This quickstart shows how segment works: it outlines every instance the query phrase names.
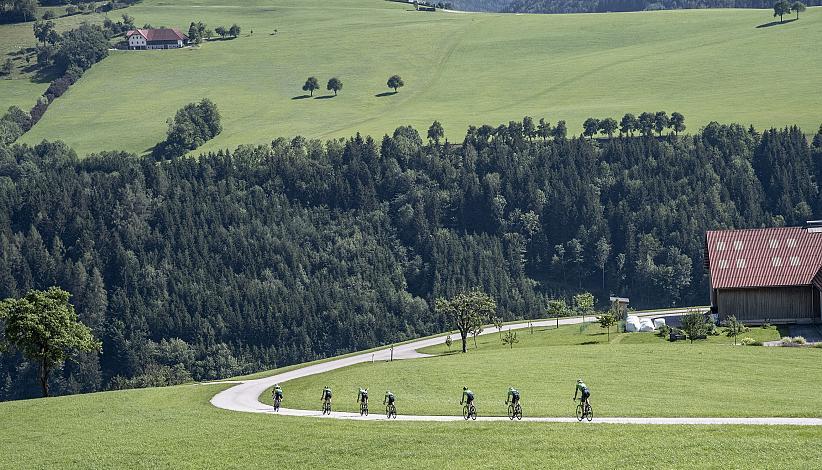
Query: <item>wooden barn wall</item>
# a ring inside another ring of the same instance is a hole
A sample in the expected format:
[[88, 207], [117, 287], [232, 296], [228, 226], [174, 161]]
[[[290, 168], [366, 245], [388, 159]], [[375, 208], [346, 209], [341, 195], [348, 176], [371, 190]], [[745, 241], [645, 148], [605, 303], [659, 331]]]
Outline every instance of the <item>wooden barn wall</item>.
[[716, 292], [718, 312], [722, 319], [732, 314], [742, 321], [757, 322], [768, 320], [775, 323], [795, 320], [804, 321], [820, 321], [819, 298], [819, 291], [811, 286], [762, 288], [738, 289], [721, 289]]

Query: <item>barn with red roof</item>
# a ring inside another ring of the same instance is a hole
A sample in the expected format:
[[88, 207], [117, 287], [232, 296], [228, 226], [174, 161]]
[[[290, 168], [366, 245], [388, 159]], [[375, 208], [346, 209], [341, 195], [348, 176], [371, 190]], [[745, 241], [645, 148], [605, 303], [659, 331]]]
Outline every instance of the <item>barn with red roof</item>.
[[758, 229], [709, 231], [706, 236], [706, 262], [710, 276], [712, 309], [722, 319], [732, 315], [746, 323], [805, 323], [822, 322], [822, 221], [814, 221], [803, 227], [786, 227]]
[[137, 29], [128, 31], [126, 34], [129, 49], [135, 50], [140, 49], [174, 49], [183, 47], [188, 41], [188, 37], [177, 29], [169, 28], [157, 28], [155, 29]]

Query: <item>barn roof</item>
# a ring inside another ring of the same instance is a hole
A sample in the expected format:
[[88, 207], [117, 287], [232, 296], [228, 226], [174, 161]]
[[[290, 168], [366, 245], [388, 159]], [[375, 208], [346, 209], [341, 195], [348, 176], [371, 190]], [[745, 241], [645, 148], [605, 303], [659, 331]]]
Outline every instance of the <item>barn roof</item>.
[[716, 289], [729, 288], [789, 286], [814, 284], [822, 290], [822, 232], [819, 228], [784, 227], [778, 228], [713, 231], [707, 231], [707, 254], [706, 261], [709, 267], [712, 287]]
[[146, 41], [168, 41], [187, 40], [187, 36], [182, 33], [178, 30], [173, 28], [160, 28], [156, 29], [141, 29], [131, 30], [127, 32], [126, 36], [129, 37], [133, 35], [138, 34], [146, 38]]

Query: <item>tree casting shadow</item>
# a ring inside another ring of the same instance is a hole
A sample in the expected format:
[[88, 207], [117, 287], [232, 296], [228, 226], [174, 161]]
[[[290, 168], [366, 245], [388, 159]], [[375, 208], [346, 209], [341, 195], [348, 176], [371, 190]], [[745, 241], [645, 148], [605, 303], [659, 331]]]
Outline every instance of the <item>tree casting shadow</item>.
[[375, 95], [375, 97], [383, 97], [392, 96], [398, 93], [399, 92], [393, 91], [388, 91], [390, 92], [386, 92], [380, 93]]
[[309, 95], [300, 95], [290, 98], [293, 100], [299, 100], [311, 98], [311, 96]]
[[321, 96], [318, 96], [313, 99], [319, 100], [335, 98], [336, 95], [325, 95]]
[[781, 25], [787, 24], [798, 20], [794, 17], [793, 19], [789, 19], [782, 22], [778, 21], [773, 21], [771, 22], [758, 25], [756, 28], [764, 28]]

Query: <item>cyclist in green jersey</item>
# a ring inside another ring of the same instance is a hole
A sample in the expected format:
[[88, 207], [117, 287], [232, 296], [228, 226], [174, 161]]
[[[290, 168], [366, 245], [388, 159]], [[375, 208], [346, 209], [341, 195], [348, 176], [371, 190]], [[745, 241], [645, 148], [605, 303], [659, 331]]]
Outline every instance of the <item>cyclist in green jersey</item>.
[[576, 394], [581, 393], [581, 401], [585, 403], [586, 405], [590, 405], [589, 400], [590, 395], [590, 391], [587, 386], [582, 379], [578, 379], [575, 390], [574, 400], [578, 399]]
[[326, 386], [323, 390], [321, 401], [326, 402], [331, 402], [332, 395], [332, 391], [330, 387]]
[[283, 392], [279, 384], [275, 384], [275, 385], [272, 392], [273, 398], [275, 401], [279, 399], [281, 402], [283, 398]]
[[466, 387], [463, 387], [463, 393], [462, 395], [460, 404], [462, 405], [464, 403], [470, 406], [474, 401], [474, 393]]
[[507, 405], [509, 403], [509, 399], [510, 399], [510, 403], [515, 406], [517, 405], [520, 400], [520, 392], [513, 387], [509, 387], [509, 388], [505, 404]]

